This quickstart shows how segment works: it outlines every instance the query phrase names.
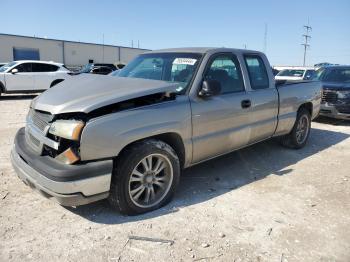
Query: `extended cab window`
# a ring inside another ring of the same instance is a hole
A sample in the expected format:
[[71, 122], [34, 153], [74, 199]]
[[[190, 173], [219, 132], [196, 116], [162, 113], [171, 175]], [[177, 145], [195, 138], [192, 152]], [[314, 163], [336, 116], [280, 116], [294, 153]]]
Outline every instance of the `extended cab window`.
[[249, 75], [251, 88], [255, 90], [269, 88], [269, 81], [265, 65], [263, 61], [260, 56], [256, 55], [245, 55], [244, 57], [247, 68]]
[[209, 80], [215, 80], [221, 83], [221, 94], [224, 94], [244, 91], [244, 86], [242, 76], [240, 69], [238, 60], [232, 55], [227, 54], [223, 54], [216, 57], [211, 63], [205, 74], [204, 79]]

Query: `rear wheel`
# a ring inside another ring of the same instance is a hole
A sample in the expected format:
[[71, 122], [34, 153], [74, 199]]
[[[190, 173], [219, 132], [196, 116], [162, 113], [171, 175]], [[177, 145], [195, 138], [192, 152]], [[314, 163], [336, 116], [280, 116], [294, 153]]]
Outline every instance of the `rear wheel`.
[[310, 133], [311, 125], [311, 117], [310, 113], [307, 109], [303, 108], [301, 108], [298, 112], [296, 121], [292, 130], [289, 134], [282, 137], [281, 138], [281, 143], [285, 146], [291, 148], [299, 149], [305, 146], [306, 143]]
[[167, 144], [161, 141], [151, 139], [140, 142], [133, 145], [125, 150], [117, 161], [112, 180], [109, 201], [112, 206], [116, 208], [122, 213], [129, 215], [134, 215], [143, 213], [157, 209], [169, 202], [173, 195], [178, 184], [180, 175], [180, 167], [179, 160], [174, 150]]

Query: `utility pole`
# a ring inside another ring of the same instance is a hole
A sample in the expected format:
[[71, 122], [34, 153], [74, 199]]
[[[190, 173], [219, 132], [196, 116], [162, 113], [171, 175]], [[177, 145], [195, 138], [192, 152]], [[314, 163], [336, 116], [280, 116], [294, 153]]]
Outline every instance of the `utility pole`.
[[265, 23], [264, 39], [264, 47], [263, 51], [266, 55], [267, 49], [267, 36], [268, 30], [267, 23]]
[[304, 43], [300, 44], [303, 46], [304, 46], [304, 51], [303, 62], [303, 66], [305, 66], [306, 60], [306, 52], [309, 47], [310, 47], [309, 40], [311, 38], [310, 33], [312, 31], [312, 27], [309, 25], [309, 21], [307, 25], [302, 26], [305, 28], [306, 33], [302, 35], [304, 38]]
[[139, 39], [138, 41], [138, 48], [140, 48]]
[[133, 39], [131, 42], [131, 47], [133, 48], [134, 47], [133, 43]]

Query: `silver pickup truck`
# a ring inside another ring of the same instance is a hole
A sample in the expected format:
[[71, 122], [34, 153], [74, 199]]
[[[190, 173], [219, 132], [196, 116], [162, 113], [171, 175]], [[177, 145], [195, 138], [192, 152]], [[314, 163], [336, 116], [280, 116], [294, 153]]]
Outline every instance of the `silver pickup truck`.
[[21, 180], [47, 197], [56, 199], [61, 205], [76, 206], [107, 198], [111, 205], [125, 214], [133, 215], [156, 209], [170, 201], [179, 182], [181, 170], [196, 164], [273, 137], [278, 137], [283, 145], [297, 149], [305, 145], [309, 135], [311, 120], [318, 115], [321, 101], [321, 84], [313, 81], [276, 86], [269, 62], [264, 54], [255, 51], [221, 48], [190, 48], [153, 51], [137, 56], [117, 76], [79, 75], [52, 88], [33, 100], [27, 118], [26, 127], [19, 130], [16, 136], [11, 156], [14, 169]]

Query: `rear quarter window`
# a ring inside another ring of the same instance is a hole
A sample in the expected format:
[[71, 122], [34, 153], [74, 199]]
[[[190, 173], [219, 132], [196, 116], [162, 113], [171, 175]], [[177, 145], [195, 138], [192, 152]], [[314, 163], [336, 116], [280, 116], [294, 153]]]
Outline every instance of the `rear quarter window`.
[[53, 72], [58, 70], [58, 66], [50, 64], [38, 63], [33, 63], [33, 72]]

